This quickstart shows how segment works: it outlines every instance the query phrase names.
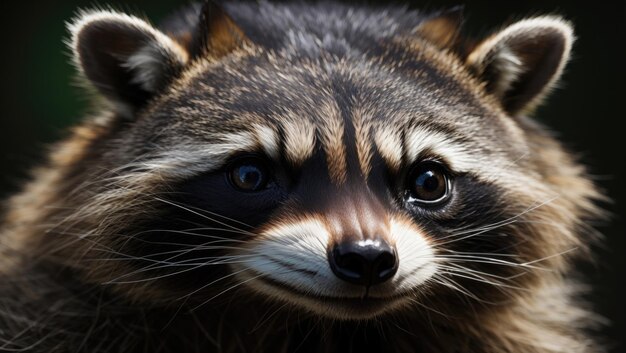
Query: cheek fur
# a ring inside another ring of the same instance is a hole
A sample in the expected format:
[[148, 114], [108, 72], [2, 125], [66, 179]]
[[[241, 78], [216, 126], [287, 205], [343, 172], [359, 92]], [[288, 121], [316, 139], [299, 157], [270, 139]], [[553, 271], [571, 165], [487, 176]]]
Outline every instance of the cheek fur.
[[[414, 215], [412, 220], [422, 228], [430, 240], [437, 260], [438, 270], [434, 278], [439, 288], [435, 291], [442, 297], [434, 301], [444, 303], [443, 298], [449, 303], [458, 302], [460, 297], [468, 298], [477, 303], [493, 303], [502, 302], [524, 293], [523, 289], [535, 282], [543, 272], [541, 262], [551, 254], [556, 257], [560, 250], [552, 250], [551, 243], [555, 241], [547, 238], [545, 216], [551, 206], [550, 202], [540, 203], [523, 196], [513, 197], [513, 193], [503, 189], [497, 185], [481, 181], [469, 175], [455, 179], [455, 194], [444, 215], [428, 218], [424, 215]], [[553, 234], [553, 238], [562, 238], [562, 234]]]

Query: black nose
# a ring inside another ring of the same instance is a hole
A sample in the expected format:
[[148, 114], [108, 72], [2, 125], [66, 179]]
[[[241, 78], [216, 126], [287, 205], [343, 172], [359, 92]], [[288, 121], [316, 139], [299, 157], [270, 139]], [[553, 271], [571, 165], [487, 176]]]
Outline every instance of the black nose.
[[354, 284], [369, 286], [384, 282], [392, 277], [397, 272], [398, 266], [398, 262], [395, 250], [384, 241], [374, 240], [362, 240], [358, 241], [346, 242], [336, 245], [329, 253], [329, 260], [330, 266], [335, 275], [341, 279]]

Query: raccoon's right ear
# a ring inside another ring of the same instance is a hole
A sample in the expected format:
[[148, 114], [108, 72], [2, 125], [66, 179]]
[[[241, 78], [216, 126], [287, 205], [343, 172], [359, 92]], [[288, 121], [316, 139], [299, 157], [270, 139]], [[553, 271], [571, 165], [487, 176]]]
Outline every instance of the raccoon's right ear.
[[191, 44], [189, 48], [190, 56], [194, 58], [207, 56], [216, 59], [218, 59], [250, 43], [249, 40], [242, 30], [226, 12], [221, 6], [212, 0], [206, 0], [201, 8], [198, 23], [192, 38]]
[[131, 115], [179, 74], [189, 58], [187, 52], [169, 37], [156, 29], [145, 21], [136, 17], [110, 11], [95, 11], [91, 12], [82, 12], [74, 22], [68, 25], [72, 36], [70, 45], [73, 52], [75, 64], [96, 89], [114, 104], [121, 114]]

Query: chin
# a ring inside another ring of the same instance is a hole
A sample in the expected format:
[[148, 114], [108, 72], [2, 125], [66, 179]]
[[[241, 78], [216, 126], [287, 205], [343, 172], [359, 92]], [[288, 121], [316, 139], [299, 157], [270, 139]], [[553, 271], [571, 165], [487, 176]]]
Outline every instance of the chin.
[[356, 293], [346, 294], [346, 291], [338, 291], [338, 293], [315, 293], [311, 290], [306, 290], [289, 285], [251, 271], [245, 271], [238, 276], [240, 283], [246, 283], [246, 287], [266, 298], [280, 302], [292, 309], [300, 310], [321, 318], [340, 321], [363, 321], [374, 320], [409, 307], [414, 300], [415, 293], [393, 293], [393, 291], [379, 288], [362, 289], [360, 296]]

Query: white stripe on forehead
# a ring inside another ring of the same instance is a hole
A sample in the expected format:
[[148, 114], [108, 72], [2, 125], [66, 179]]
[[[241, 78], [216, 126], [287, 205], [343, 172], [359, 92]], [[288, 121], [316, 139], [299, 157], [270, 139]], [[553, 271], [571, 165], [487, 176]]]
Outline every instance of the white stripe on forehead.
[[[238, 153], [262, 150], [270, 158], [277, 161], [281, 158], [280, 152], [281, 138], [280, 133], [273, 127], [260, 123], [253, 123], [250, 129], [232, 133], [219, 133], [211, 136], [211, 143], [191, 141], [184, 143], [178, 143], [171, 149], [165, 149], [150, 157], [148, 162], [141, 162], [141, 168], [150, 170], [174, 177], [187, 177], [203, 172], [211, 171], [221, 167], [230, 158]], [[280, 122], [284, 138], [285, 158], [298, 166], [313, 155], [315, 147], [315, 127], [310, 121], [303, 119], [296, 121], [291, 117], [286, 117]]]
[[257, 140], [264, 151], [268, 156], [274, 160], [279, 160], [280, 156], [280, 143], [278, 133], [272, 128], [268, 126], [259, 124], [253, 125], [253, 130], [256, 134]]
[[396, 129], [380, 125], [375, 130], [374, 135], [374, 139], [377, 148], [381, 156], [389, 167], [395, 171], [399, 170], [402, 165], [402, 161], [404, 150], [401, 133]]
[[292, 116], [282, 118], [281, 124], [284, 137], [284, 148], [285, 158], [296, 165], [300, 165], [314, 153], [316, 137], [315, 136], [315, 126], [308, 120], [301, 117]]
[[338, 184], [344, 183], [347, 178], [347, 170], [346, 149], [343, 141], [344, 133], [344, 124], [343, 119], [335, 101], [329, 101], [321, 104], [320, 108], [317, 113], [322, 117], [324, 124], [318, 127], [321, 142], [326, 154], [328, 168], [330, 177], [332, 181]]
[[372, 148], [371, 129], [372, 131], [372, 119], [371, 114], [368, 109], [365, 109], [360, 107], [354, 109], [352, 116], [353, 124], [355, 131], [355, 140], [357, 155], [361, 171], [364, 177], [367, 178], [371, 170]]
[[259, 148], [259, 142], [255, 137], [255, 133], [248, 131], [243, 131], [235, 133], [216, 134], [213, 138], [214, 143], [206, 144], [202, 144], [197, 142], [185, 143], [179, 143], [162, 151], [156, 152], [154, 156], [148, 156], [148, 161], [134, 163], [130, 166], [155, 173], [164, 177], [169, 177], [175, 179], [184, 179], [202, 173], [211, 171], [221, 167], [230, 157], [240, 152], [252, 151]]
[[[375, 127], [374, 140], [379, 153], [389, 167], [396, 171], [402, 167], [404, 161], [409, 165], [417, 160], [426, 151], [444, 159], [452, 170], [462, 172], [477, 170], [476, 165], [482, 158], [476, 152], [471, 150], [465, 143], [459, 141], [449, 134], [424, 125], [420, 126], [410, 126], [402, 130], [403, 127], [396, 124], [380, 124]], [[407, 124], [403, 121], [402, 125]]]
[[[274, 127], [259, 123], [252, 124], [249, 131], [217, 134], [211, 137], [211, 143], [190, 140], [186, 143], [177, 143], [173, 148], [158, 151], [136, 165], [142, 169], [152, 170], [174, 177], [186, 177], [220, 168], [230, 158], [237, 153], [262, 150], [271, 158], [276, 161], [283, 157], [296, 165], [300, 165], [312, 156], [315, 150], [317, 132], [326, 155], [328, 170], [332, 181], [339, 184], [344, 183], [347, 179], [347, 161], [343, 120], [335, 106], [328, 105], [319, 110], [319, 114], [325, 114], [324, 124], [316, 128], [312, 122], [302, 116], [297, 121], [295, 116], [280, 118], [281, 133]], [[402, 167], [404, 161], [409, 165], [418, 159], [426, 151], [444, 159], [452, 170], [458, 172], [475, 171], [486, 177], [499, 174], [495, 161], [485, 161], [486, 158], [452, 136], [424, 125], [411, 127], [405, 132], [396, 124], [372, 123], [366, 112], [354, 112], [353, 117], [357, 154], [362, 173], [366, 178], [371, 169], [371, 158], [373, 143], [389, 167], [396, 170]], [[280, 155], [281, 142], [284, 146], [284, 156]]]
[[454, 139], [454, 137], [442, 132], [431, 129], [426, 126], [415, 126], [409, 128], [405, 133], [404, 147], [405, 147], [407, 161], [411, 163], [417, 160], [424, 151], [428, 151], [445, 159], [451, 169], [458, 172], [466, 172], [472, 170], [477, 162], [478, 156], [470, 151], [464, 144]]

